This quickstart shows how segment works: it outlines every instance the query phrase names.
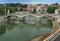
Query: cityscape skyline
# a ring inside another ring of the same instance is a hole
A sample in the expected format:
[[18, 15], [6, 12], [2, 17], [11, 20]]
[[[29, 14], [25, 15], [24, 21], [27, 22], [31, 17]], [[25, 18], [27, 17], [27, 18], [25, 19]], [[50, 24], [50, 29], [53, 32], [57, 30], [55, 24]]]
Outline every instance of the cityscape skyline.
[[52, 4], [56, 3], [60, 4], [60, 0], [0, 0], [0, 3], [17, 3], [28, 4], [41, 4], [39, 3], [44, 4]]

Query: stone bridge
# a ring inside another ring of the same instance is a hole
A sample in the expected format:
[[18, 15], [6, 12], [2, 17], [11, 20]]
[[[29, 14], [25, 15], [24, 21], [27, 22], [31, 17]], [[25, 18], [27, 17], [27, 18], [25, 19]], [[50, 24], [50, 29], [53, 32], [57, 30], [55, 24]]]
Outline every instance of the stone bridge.
[[54, 20], [52, 19], [56, 18], [54, 14], [39, 14], [41, 15], [33, 14], [10, 14], [3, 17], [7, 17], [8, 19], [9, 16], [16, 17], [21, 20], [25, 20], [23, 19], [28, 16], [32, 16], [38, 19], [36, 20], [38, 20], [42, 17], [46, 17], [51, 20]]

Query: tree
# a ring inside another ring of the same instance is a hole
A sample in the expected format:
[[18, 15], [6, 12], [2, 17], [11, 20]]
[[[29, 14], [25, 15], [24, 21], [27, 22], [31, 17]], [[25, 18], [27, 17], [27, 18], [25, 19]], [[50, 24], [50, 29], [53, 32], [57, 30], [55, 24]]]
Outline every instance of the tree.
[[58, 3], [55, 3], [55, 5], [58, 5]]
[[46, 9], [48, 9], [47, 12], [50, 13], [54, 13], [56, 8], [54, 6], [50, 6]]
[[45, 6], [48, 6], [48, 4], [45, 4]]
[[15, 11], [18, 11], [17, 7], [15, 7]]
[[8, 7], [8, 8], [10, 12], [11, 13], [15, 13], [15, 7]]
[[33, 13], [36, 13], [36, 8], [34, 8]]
[[0, 7], [0, 15], [5, 15], [5, 7]]
[[24, 9], [20, 8], [20, 12], [21, 11]]

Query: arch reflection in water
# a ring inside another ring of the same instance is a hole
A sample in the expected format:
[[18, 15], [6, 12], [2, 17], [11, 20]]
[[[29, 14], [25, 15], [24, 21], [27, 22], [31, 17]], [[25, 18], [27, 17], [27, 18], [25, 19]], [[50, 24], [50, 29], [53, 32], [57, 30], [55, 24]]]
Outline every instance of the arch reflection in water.
[[29, 24], [33, 24], [37, 23], [37, 18], [33, 16], [26, 16], [25, 18], [25, 22]]
[[40, 18], [40, 23], [45, 25], [49, 25], [47, 26], [52, 25], [52, 21], [45, 17], [41, 17], [43, 18]]

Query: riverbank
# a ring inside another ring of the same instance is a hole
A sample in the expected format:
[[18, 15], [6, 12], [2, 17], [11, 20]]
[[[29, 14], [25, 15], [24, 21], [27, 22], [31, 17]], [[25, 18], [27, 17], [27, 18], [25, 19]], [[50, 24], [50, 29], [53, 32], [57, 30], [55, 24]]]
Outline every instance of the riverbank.
[[30, 41], [43, 41], [53, 34], [59, 29], [57, 21], [55, 20], [56, 21], [52, 21], [53, 25], [53, 27], [51, 33], [43, 36], [41, 38], [41, 36], [33, 39]]
[[49, 38], [50, 36], [52, 38], [57, 32], [60, 28], [59, 29], [58, 22], [57, 21], [53, 21], [53, 28], [51, 33], [48, 37], [43, 40], [43, 41], [47, 41]]
[[52, 35], [59, 29], [57, 21], [52, 21], [53, 25], [53, 27], [51, 33], [52, 34], [48, 34], [42, 37], [39, 41], [44, 41], [49, 37]]

